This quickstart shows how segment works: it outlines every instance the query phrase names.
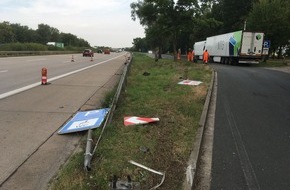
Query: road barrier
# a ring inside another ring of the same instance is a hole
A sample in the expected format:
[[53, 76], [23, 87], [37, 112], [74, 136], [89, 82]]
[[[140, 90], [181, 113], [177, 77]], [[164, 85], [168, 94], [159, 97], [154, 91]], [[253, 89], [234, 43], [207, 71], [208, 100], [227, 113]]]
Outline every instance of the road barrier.
[[102, 136], [105, 129], [108, 124], [111, 123], [112, 117], [120, 96], [122, 90], [125, 87], [127, 78], [127, 74], [130, 68], [132, 60], [131, 55], [130, 53], [130, 56], [126, 57], [125, 62], [125, 66], [119, 82], [118, 87], [115, 94], [111, 104], [110, 107], [109, 113], [108, 113], [102, 129], [101, 133], [96, 143], [92, 152], [91, 153], [92, 147], [92, 129], [88, 130], [88, 132], [86, 148], [84, 163], [84, 167], [86, 171], [90, 171], [91, 169], [91, 162], [92, 158], [95, 153]]
[[47, 69], [46, 68], [42, 68], [41, 72], [42, 76], [41, 79], [41, 83], [42, 85], [46, 85], [47, 83]]

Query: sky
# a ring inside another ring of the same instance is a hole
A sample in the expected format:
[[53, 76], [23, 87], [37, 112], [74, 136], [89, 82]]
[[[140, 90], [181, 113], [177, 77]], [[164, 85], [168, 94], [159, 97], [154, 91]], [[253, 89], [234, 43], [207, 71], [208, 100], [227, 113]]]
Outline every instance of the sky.
[[17, 23], [23, 26], [27, 26], [32, 29], [36, 30], [38, 28], [38, 24], [46, 24], [57, 29], [61, 32], [70, 33], [89, 42], [91, 46], [108, 46], [113, 48], [132, 47], [133, 38], [144, 37], [144, 29], [140, 24], [138, 18], [135, 22], [131, 18], [131, 11], [130, 4], [133, 2], [137, 2], [137, 0], [0, 0], [0, 22], [7, 21], [12, 24], [16, 24]]

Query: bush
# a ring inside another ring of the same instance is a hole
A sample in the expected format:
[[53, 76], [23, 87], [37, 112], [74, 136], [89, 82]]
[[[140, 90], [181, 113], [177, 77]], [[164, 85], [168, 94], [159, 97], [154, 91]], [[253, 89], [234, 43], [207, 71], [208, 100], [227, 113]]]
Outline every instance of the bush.
[[36, 43], [17, 43], [19, 42], [15, 43], [4, 44], [0, 46], [0, 51], [47, 51], [48, 49], [46, 45], [44, 45]]

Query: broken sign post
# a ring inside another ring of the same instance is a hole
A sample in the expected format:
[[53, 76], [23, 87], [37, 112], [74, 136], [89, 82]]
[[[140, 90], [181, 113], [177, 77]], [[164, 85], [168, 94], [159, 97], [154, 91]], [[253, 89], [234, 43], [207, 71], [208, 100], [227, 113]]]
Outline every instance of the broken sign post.
[[90, 171], [91, 169], [91, 165], [90, 163], [92, 158], [92, 154], [91, 152], [93, 140], [92, 137], [92, 129], [89, 129], [88, 132], [87, 140], [86, 149], [85, 155], [84, 164], [86, 171]]

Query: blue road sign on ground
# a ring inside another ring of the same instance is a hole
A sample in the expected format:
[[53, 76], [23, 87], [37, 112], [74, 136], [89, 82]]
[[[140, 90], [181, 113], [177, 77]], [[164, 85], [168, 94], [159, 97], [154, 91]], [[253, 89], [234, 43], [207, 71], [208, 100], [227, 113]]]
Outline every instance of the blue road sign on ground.
[[62, 134], [76, 132], [87, 130], [99, 127], [102, 123], [105, 118], [106, 114], [109, 112], [109, 108], [104, 108], [104, 109], [85, 111], [79, 112], [61, 128], [58, 132], [58, 134]]

